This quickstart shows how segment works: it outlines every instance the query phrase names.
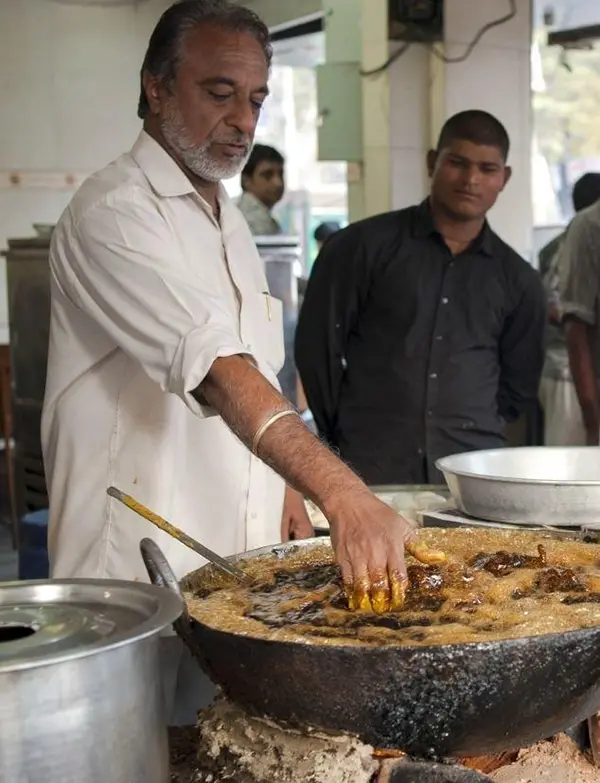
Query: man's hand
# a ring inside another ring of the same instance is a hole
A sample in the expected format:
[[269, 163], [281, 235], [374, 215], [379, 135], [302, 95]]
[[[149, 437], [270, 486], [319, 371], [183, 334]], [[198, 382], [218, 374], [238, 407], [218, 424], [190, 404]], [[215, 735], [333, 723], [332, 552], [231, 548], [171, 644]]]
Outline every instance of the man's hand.
[[365, 488], [338, 497], [325, 511], [330, 523], [332, 544], [341, 569], [350, 609], [359, 609], [381, 613], [402, 607], [407, 587], [407, 574], [405, 562], [405, 548], [415, 557], [428, 564], [445, 562], [446, 556], [441, 552], [433, 551], [418, 543], [416, 532], [409, 522]]
[[549, 323], [553, 325], [560, 326], [562, 321], [562, 314], [560, 308], [555, 304], [551, 303], [548, 307], [548, 319]]
[[310, 538], [315, 534], [312, 525], [308, 516], [304, 500], [302, 495], [290, 487], [286, 486], [281, 527], [281, 538], [283, 542]]
[[351, 609], [373, 609], [378, 612], [384, 612], [402, 605], [406, 588], [405, 544], [415, 538], [414, 531], [409, 522], [395, 512], [365, 488], [345, 493], [335, 498], [324, 510], [330, 524], [331, 538], [337, 561], [341, 568], [344, 585]]
[[[318, 506], [330, 522], [332, 542], [337, 560], [342, 570], [345, 587], [351, 608], [363, 608], [380, 612], [401, 606], [407, 586], [404, 548], [424, 563], [444, 562], [445, 556], [418, 545], [409, 523], [373, 495], [357, 475], [312, 434], [298, 416], [286, 415], [265, 430], [256, 451], [257, 455]], [[206, 377], [194, 394], [198, 400], [213, 407], [241, 440], [251, 448], [256, 434], [274, 413], [290, 409], [290, 404], [248, 360], [240, 355], [216, 359]], [[311, 535], [312, 531], [300, 496], [287, 490], [284, 538], [289, 536], [292, 517], [294, 536]]]

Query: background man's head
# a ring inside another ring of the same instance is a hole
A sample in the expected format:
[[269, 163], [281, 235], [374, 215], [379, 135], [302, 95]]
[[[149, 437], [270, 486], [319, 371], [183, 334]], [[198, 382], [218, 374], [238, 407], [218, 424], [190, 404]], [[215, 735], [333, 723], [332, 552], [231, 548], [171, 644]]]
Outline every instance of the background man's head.
[[318, 225], [314, 232], [314, 238], [320, 250], [329, 237], [338, 232], [341, 227], [339, 223], [335, 221], [327, 221]]
[[267, 83], [272, 54], [267, 27], [253, 11], [225, 0], [179, 0], [163, 14], [151, 36], [141, 72], [141, 93], [137, 112], [148, 131], [160, 140], [177, 161], [204, 181], [215, 182], [238, 174], [248, 158], [262, 104], [268, 94]]
[[431, 201], [452, 219], [462, 221], [480, 220], [494, 204], [510, 178], [511, 170], [506, 164], [509, 151], [509, 138], [505, 128], [495, 117], [483, 111], [469, 110], [457, 114], [447, 120], [441, 131], [436, 149], [429, 152], [427, 161], [429, 174], [431, 178]]
[[251, 193], [270, 209], [281, 200], [284, 192], [284, 158], [276, 149], [267, 145], [255, 144], [242, 171], [241, 184], [243, 191]]
[[572, 198], [574, 210], [578, 212], [589, 207], [596, 203], [600, 198], [600, 173], [590, 172], [585, 174], [576, 181], [573, 187], [572, 194]]

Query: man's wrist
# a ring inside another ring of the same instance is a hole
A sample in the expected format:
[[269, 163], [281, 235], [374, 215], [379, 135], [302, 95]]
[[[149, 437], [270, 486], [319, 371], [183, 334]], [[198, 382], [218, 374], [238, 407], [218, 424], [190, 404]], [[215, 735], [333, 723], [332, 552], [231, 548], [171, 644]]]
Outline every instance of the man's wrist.
[[328, 520], [335, 520], [339, 515], [340, 510], [347, 505], [349, 496], [360, 494], [369, 493], [368, 489], [358, 477], [351, 474], [345, 482], [333, 488], [329, 488], [324, 498], [320, 502], [318, 499], [317, 504], [325, 515]]

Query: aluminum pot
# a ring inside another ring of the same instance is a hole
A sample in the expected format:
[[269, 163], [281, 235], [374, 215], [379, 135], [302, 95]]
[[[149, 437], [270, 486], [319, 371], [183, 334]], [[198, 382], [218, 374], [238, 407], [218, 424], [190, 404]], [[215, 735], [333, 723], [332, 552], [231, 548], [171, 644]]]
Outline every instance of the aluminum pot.
[[159, 633], [179, 617], [183, 605], [176, 595], [155, 585], [107, 580], [44, 580], [0, 583], [0, 782], [7, 783], [168, 783], [170, 778], [167, 734], [159, 665]]

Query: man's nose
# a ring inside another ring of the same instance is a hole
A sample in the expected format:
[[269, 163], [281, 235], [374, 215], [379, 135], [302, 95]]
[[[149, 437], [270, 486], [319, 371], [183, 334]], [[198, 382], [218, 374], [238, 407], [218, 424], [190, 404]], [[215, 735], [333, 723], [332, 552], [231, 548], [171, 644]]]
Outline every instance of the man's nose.
[[475, 165], [469, 165], [465, 172], [465, 180], [468, 185], [476, 185], [480, 182], [481, 173], [479, 167]]
[[241, 133], [245, 135], [249, 135], [253, 134], [258, 120], [258, 113], [255, 106], [249, 101], [240, 98], [235, 104], [228, 119], [228, 124], [235, 127]]

